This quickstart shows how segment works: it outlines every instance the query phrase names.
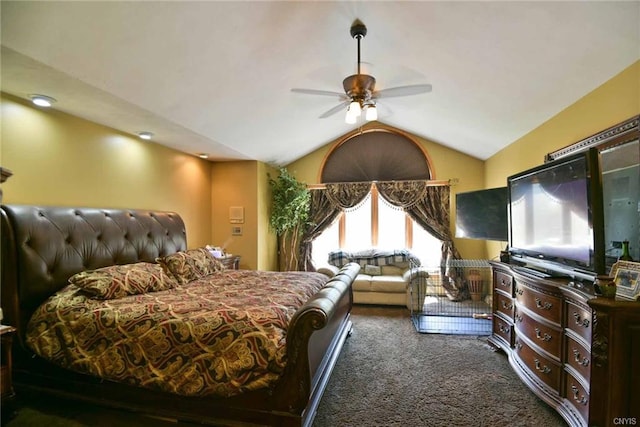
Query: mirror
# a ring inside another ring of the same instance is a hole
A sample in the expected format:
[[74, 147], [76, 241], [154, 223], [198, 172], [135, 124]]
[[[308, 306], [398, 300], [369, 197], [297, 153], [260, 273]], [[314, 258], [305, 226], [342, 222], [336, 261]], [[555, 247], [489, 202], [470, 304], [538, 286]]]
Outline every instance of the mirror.
[[640, 141], [637, 140], [602, 150], [601, 157], [605, 235], [607, 265], [612, 264], [622, 254], [622, 243], [625, 239], [630, 242], [630, 255], [636, 261], [640, 260], [640, 202], [639, 198], [640, 190]]
[[585, 150], [596, 147], [600, 154], [600, 162], [602, 173], [602, 187], [604, 218], [605, 228], [604, 232], [606, 263], [608, 269], [616, 262], [622, 251], [622, 241], [629, 240], [630, 254], [634, 261], [640, 261], [640, 126], [640, 116], [636, 116], [585, 139], [546, 155], [545, 161], [552, 161]]

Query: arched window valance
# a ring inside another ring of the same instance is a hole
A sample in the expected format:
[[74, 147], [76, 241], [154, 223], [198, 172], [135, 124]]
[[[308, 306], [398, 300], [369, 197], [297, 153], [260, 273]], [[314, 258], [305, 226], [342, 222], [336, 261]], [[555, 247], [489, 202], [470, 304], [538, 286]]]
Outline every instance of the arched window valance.
[[412, 180], [427, 180], [434, 179], [426, 153], [418, 143], [407, 136], [401, 133], [385, 129], [370, 129], [345, 138], [329, 153], [322, 168], [320, 182], [325, 183], [352, 182], [391, 181]]

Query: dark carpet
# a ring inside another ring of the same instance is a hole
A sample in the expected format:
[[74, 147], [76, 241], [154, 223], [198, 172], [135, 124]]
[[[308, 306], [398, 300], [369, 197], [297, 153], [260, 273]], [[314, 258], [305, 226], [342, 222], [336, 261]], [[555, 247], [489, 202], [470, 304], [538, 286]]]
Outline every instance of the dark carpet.
[[560, 416], [532, 393], [520, 380], [512, 370], [505, 355], [495, 351], [488, 345], [486, 336], [420, 334], [415, 331], [407, 310], [402, 308], [357, 306], [353, 310], [354, 329], [343, 350], [329, 382], [315, 420], [314, 427], [347, 426], [496, 426], [523, 426], [550, 427], [567, 425]]
[[[408, 310], [398, 307], [355, 306], [353, 312], [354, 331], [344, 347], [321, 402], [313, 427], [360, 426], [497, 426], [538, 426], [550, 427], [566, 425], [560, 417], [525, 386], [512, 371], [504, 354], [493, 351], [483, 336], [420, 334], [415, 331]], [[54, 427], [123, 426], [140, 427], [189, 426], [193, 425], [101, 408], [85, 404], [73, 404], [42, 398], [21, 401], [17, 415], [5, 427], [39, 426]]]

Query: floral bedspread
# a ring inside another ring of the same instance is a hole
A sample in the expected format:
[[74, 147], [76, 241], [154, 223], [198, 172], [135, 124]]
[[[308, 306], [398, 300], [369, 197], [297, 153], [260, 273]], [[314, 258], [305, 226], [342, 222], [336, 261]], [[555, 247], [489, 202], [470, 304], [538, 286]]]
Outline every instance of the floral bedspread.
[[319, 273], [250, 271], [246, 270], [226, 270], [169, 290], [105, 300], [93, 299], [74, 285], [69, 285], [48, 299], [34, 314], [28, 325], [27, 343], [34, 352], [60, 366], [106, 379], [186, 396], [215, 395], [225, 397], [269, 386], [276, 382], [286, 365], [286, 341], [287, 325], [297, 309], [322, 287], [329, 278]]

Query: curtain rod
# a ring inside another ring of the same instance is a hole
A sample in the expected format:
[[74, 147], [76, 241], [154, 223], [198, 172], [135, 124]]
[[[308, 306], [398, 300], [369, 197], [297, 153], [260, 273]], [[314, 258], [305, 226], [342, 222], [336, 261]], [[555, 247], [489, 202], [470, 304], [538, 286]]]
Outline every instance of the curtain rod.
[[[329, 183], [332, 184], [342, 184], [365, 183], [369, 183], [373, 184], [379, 182], [412, 182], [419, 181], [426, 182], [428, 186], [453, 186], [457, 184], [459, 179], [454, 178], [449, 180], [403, 180], [381, 181], [376, 180], [372, 181], [363, 181], [343, 182]], [[307, 184], [307, 188], [310, 190], [321, 189], [325, 189], [327, 184], [322, 183], [320, 184]]]

